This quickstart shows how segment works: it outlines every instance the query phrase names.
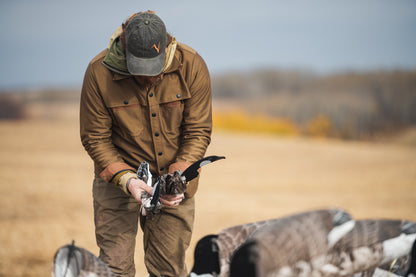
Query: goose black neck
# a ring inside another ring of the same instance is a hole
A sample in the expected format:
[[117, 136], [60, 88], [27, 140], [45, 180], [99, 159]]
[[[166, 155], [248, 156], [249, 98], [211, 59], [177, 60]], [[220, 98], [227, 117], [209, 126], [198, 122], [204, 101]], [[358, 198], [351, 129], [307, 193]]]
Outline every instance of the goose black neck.
[[406, 275], [408, 277], [413, 276], [411, 275], [416, 276], [416, 240], [415, 240], [412, 247], [411, 256], [410, 266]]

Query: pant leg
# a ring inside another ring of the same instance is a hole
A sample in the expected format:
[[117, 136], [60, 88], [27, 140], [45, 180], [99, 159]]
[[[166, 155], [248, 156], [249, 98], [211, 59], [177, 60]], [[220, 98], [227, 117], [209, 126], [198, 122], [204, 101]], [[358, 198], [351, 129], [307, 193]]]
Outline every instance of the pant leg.
[[95, 228], [96, 236], [96, 242], [100, 249], [100, 258], [119, 276], [125, 276], [134, 277], [135, 273], [134, 256], [136, 237], [138, 226], [139, 205], [135, 199], [127, 195], [120, 189], [114, 185], [106, 182], [96, 175], [93, 185], [94, 211]]
[[150, 220], [148, 217], [141, 216], [140, 220], [143, 233], [143, 240], [145, 255], [145, 264], [150, 276], [188, 276], [185, 260], [185, 252], [190, 243], [193, 228], [195, 208], [194, 197], [183, 200], [179, 207], [171, 208], [163, 207], [159, 214], [154, 215]]

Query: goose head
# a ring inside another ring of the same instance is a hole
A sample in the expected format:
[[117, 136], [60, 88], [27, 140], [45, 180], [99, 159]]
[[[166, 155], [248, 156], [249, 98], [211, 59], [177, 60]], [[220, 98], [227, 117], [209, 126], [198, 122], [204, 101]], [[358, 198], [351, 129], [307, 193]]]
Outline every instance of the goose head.
[[191, 271], [190, 277], [205, 276], [203, 277], [214, 276], [218, 276], [220, 271], [219, 256], [219, 251], [218, 246], [216, 241], [219, 235], [207, 235], [199, 240], [195, 248], [194, 255], [194, 265]]
[[75, 276], [79, 276], [80, 272], [84, 265], [83, 260], [82, 254], [79, 250], [74, 244], [74, 242], [71, 244], [60, 248], [56, 253], [54, 257], [54, 268], [52, 274], [53, 277]]

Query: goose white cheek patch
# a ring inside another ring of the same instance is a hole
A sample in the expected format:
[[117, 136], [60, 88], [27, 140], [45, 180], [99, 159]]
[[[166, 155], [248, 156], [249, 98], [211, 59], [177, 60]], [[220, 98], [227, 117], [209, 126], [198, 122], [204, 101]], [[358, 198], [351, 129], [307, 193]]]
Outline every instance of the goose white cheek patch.
[[340, 239], [353, 229], [355, 225], [355, 221], [354, 220], [350, 220], [345, 223], [333, 228], [329, 233], [327, 237], [329, 246], [330, 247], [334, 246]]
[[204, 166], [211, 163], [211, 161], [207, 160], [205, 161], [204, 161], [200, 163], [200, 167]]
[[408, 235], [404, 234], [401, 234], [400, 236], [387, 240], [383, 242], [383, 263], [391, 261], [397, 258], [405, 255], [409, 253], [412, 247], [412, 246], [416, 239], [416, 234], [412, 234]]
[[214, 275], [207, 273], [206, 273], [199, 275], [193, 272], [191, 272], [190, 275], [190, 277], [214, 277]]

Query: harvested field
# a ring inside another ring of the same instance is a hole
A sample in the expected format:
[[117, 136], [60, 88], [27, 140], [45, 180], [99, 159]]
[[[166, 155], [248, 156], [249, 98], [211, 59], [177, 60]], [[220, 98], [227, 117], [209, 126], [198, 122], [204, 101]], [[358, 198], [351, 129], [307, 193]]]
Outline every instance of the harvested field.
[[[191, 268], [194, 245], [200, 237], [233, 225], [277, 217], [304, 210], [334, 206], [345, 208], [357, 218], [402, 218], [416, 221], [416, 148], [415, 144], [354, 142], [237, 134], [215, 131], [208, 154], [225, 155], [227, 159], [204, 167], [197, 197], [197, 215], [192, 243], [188, 253], [187, 262]], [[52, 120], [2, 121], [0, 127], [0, 276], [14, 277], [21, 276], [50, 276], [53, 255], [59, 247], [74, 240], [76, 244], [98, 254], [94, 234], [91, 187], [92, 181], [92, 163], [80, 144], [77, 121], [65, 119], [60, 121]], [[136, 255], [137, 276], [146, 276], [142, 260], [141, 234], [139, 233]]]

